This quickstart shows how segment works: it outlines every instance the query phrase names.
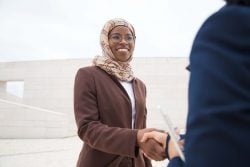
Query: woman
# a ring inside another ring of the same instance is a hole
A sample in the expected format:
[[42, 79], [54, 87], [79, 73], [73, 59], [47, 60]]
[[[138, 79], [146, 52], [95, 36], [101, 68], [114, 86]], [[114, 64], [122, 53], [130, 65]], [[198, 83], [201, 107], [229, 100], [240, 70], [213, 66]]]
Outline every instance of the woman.
[[104, 26], [101, 32], [100, 42], [102, 47], [103, 55], [95, 57], [93, 61], [94, 66], [79, 69], [75, 79], [74, 96], [74, 105], [76, 122], [78, 127], [78, 136], [84, 141], [84, 145], [80, 154], [77, 167], [116, 167], [120, 166], [135, 167], [148, 167], [152, 165], [149, 160], [145, 158], [139, 149], [139, 146], [145, 152], [151, 152], [154, 147], [155, 141], [151, 140], [151, 144], [146, 145], [140, 142], [143, 133], [151, 129], [138, 130], [146, 127], [146, 89], [144, 83], [134, 76], [133, 72], [129, 63], [132, 59], [135, 43], [135, 32], [133, 26], [123, 19], [114, 19], [107, 22]]

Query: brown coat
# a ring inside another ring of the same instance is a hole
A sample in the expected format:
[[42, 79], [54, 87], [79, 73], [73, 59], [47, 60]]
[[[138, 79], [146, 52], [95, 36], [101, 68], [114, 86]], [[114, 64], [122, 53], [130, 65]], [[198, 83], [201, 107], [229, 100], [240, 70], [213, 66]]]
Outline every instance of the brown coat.
[[134, 79], [132, 82], [136, 103], [136, 108], [135, 129], [131, 130], [132, 120], [132, 114], [131, 103], [126, 91], [116, 78], [108, 74], [98, 67], [93, 66], [79, 69], [75, 78], [74, 97], [74, 106], [76, 122], [78, 127], [78, 136], [84, 141], [84, 145], [79, 156], [77, 166], [80, 167], [147, 167], [151, 166], [150, 161], [143, 156], [136, 145], [137, 135], [137, 129], [145, 128], [146, 124], [146, 89], [144, 84], [138, 79]]

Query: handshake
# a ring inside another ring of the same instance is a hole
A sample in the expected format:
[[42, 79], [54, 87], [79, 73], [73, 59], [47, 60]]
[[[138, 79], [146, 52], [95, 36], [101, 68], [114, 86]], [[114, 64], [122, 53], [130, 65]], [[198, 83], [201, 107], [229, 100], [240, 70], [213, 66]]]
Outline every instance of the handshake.
[[[163, 160], [167, 158], [170, 160], [170, 159], [180, 156], [174, 145], [173, 141], [170, 138], [169, 134], [166, 132], [159, 130], [151, 128], [147, 128], [149, 129], [139, 129], [137, 133], [137, 143], [140, 149], [140, 151], [142, 151], [146, 157], [152, 160], [159, 161]], [[184, 140], [179, 140], [178, 145], [179, 143], [180, 149], [181, 147], [183, 151], [184, 141]], [[177, 130], [176, 130], [175, 134], [179, 135], [179, 131]]]

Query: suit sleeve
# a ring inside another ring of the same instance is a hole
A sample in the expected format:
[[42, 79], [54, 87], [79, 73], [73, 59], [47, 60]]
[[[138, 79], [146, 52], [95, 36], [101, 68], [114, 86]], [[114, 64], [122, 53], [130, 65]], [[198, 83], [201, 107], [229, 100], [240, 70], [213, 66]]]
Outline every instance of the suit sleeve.
[[176, 157], [172, 159], [169, 161], [168, 167], [183, 167], [184, 165], [183, 161], [178, 157]]
[[133, 130], [125, 128], [114, 127], [110, 127], [100, 121], [100, 117], [98, 109], [98, 102], [96, 94], [95, 82], [92, 74], [88, 71], [84, 69], [80, 69], [77, 73], [75, 78], [74, 93], [74, 105], [75, 117], [78, 129], [78, 135], [85, 143], [98, 150], [112, 154], [122, 155], [123, 156], [136, 157], [138, 151], [136, 148], [137, 130]]

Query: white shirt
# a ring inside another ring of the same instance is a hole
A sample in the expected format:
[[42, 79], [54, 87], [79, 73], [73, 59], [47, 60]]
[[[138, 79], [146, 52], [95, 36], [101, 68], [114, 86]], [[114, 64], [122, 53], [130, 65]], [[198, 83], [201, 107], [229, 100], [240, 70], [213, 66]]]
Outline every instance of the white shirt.
[[135, 99], [133, 90], [132, 83], [128, 82], [120, 81], [121, 84], [124, 88], [129, 96], [131, 102], [132, 108], [132, 129], [134, 128], [135, 116], [136, 112], [135, 105]]

